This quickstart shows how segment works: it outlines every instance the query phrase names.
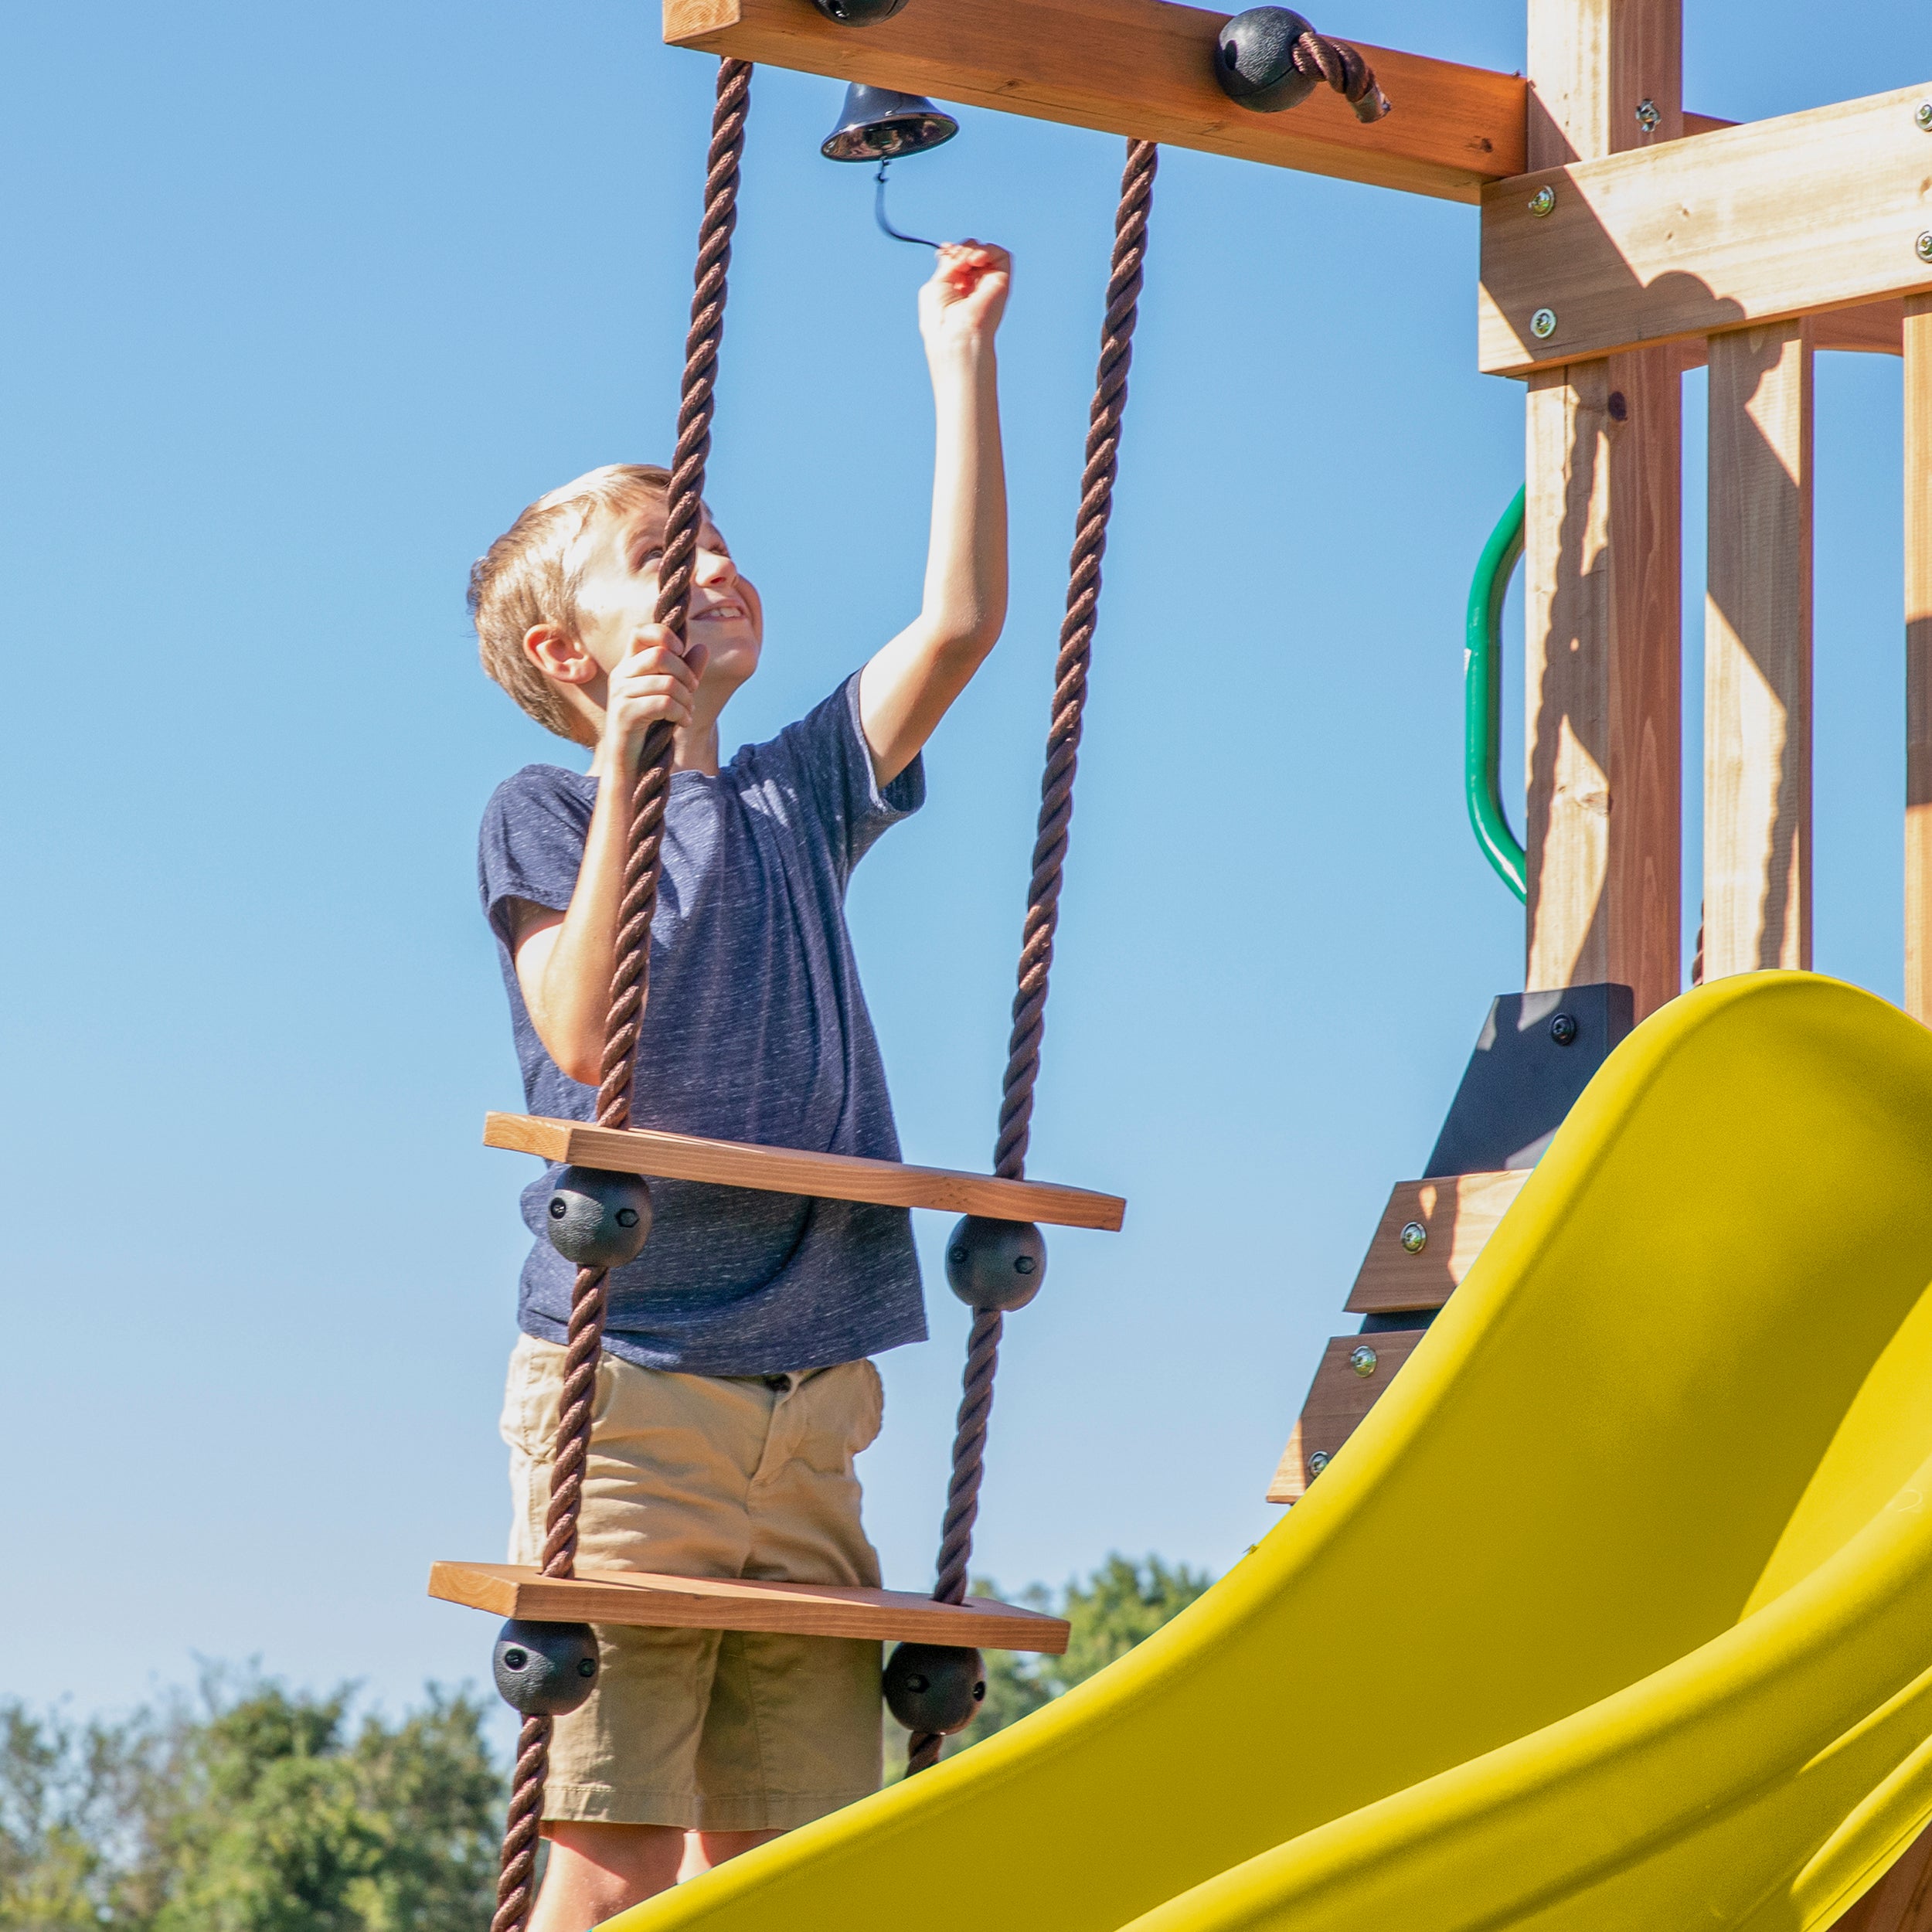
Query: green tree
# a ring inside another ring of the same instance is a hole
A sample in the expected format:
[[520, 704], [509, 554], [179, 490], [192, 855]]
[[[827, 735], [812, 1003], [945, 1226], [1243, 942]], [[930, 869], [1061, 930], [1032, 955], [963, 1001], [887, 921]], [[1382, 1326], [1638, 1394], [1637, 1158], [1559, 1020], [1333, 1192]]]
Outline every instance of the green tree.
[[65, 1932], [70, 1927], [134, 1932], [468, 1932], [489, 1918], [502, 1780], [489, 1758], [475, 1702], [431, 1690], [427, 1705], [393, 1726], [373, 1714], [352, 1725], [347, 1692], [319, 1697], [258, 1680], [234, 1685], [214, 1677], [199, 1698], [81, 1729], [13, 1705], [0, 1709], [0, 1922], [7, 1932]]

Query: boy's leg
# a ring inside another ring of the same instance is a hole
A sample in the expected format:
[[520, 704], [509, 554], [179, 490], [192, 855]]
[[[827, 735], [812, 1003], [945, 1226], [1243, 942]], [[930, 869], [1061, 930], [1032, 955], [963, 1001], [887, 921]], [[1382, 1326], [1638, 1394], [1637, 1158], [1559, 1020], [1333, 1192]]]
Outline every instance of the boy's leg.
[[545, 1876], [532, 1916], [529, 1932], [583, 1932], [677, 1883], [688, 1835], [678, 1827], [558, 1821], [548, 1827], [549, 1849]]
[[728, 1832], [693, 1832], [687, 1835], [683, 1860], [677, 1875], [680, 1883], [780, 1835], [775, 1830]]
[[[696, 1764], [701, 1833], [723, 1842], [791, 1829], [877, 1790], [882, 1769], [881, 1649], [876, 1642], [764, 1632], [724, 1632], [720, 1642]], [[883, 1393], [876, 1369], [866, 1361], [777, 1379], [764, 1446], [747, 1495], [751, 1546], [743, 1573], [746, 1577], [878, 1587], [878, 1556], [863, 1533], [853, 1458], [876, 1438], [882, 1421]]]

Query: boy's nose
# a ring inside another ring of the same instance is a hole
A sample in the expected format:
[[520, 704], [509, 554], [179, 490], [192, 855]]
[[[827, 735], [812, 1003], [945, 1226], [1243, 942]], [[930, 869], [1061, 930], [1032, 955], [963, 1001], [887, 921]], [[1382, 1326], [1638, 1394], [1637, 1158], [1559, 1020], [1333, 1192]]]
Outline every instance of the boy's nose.
[[700, 546], [696, 554], [694, 576], [696, 582], [708, 587], [730, 583], [736, 577], [735, 565], [730, 556]]

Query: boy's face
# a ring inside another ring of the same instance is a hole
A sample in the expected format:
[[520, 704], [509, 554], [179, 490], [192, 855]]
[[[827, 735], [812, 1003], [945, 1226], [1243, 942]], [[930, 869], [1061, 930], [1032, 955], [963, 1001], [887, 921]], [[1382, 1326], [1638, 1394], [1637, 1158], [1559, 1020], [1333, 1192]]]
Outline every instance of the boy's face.
[[[658, 502], [637, 510], [606, 512], [595, 517], [577, 541], [579, 637], [583, 648], [607, 675], [631, 652], [640, 630], [655, 622], [666, 507]], [[762, 643], [762, 606], [755, 588], [738, 570], [723, 540], [707, 514], [701, 522], [689, 607], [689, 639], [707, 647], [699, 691], [712, 714], [757, 668]]]

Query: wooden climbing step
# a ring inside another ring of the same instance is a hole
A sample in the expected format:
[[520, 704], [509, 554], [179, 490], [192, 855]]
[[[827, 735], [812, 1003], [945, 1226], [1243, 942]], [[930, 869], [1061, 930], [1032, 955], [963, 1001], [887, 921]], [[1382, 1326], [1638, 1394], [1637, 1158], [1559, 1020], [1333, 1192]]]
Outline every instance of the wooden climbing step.
[[483, 1140], [488, 1146], [532, 1154], [549, 1161], [645, 1175], [895, 1206], [924, 1208], [1002, 1219], [1117, 1232], [1123, 1225], [1125, 1203], [1121, 1197], [1052, 1183], [922, 1167], [860, 1157], [810, 1152], [642, 1129], [615, 1130], [560, 1119], [495, 1112], [487, 1114]]
[[[1345, 1306], [1349, 1312], [1363, 1315], [1423, 1316], [1445, 1305], [1529, 1177], [1526, 1168], [1462, 1174], [1399, 1183], [1393, 1190]], [[1419, 1327], [1335, 1337], [1328, 1342], [1267, 1495], [1269, 1502], [1295, 1503], [1365, 1417], [1420, 1338]]]
[[545, 1621], [785, 1632], [804, 1635], [917, 1641], [969, 1648], [1060, 1655], [1067, 1648], [1070, 1625], [1063, 1619], [985, 1597], [953, 1606], [910, 1592], [742, 1579], [695, 1578], [641, 1572], [581, 1571], [571, 1579], [549, 1578], [530, 1566], [440, 1561], [431, 1567], [429, 1595], [506, 1617]]

